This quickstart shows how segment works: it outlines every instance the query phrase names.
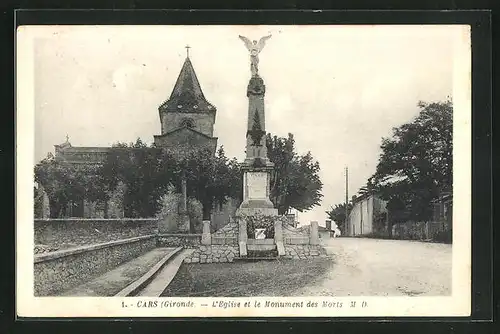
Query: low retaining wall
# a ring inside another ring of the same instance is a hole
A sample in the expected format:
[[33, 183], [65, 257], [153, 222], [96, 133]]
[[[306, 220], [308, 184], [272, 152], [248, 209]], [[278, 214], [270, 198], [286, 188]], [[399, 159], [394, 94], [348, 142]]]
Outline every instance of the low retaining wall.
[[131, 219], [127, 218], [117, 219], [86, 219], [79, 218], [75, 219], [34, 219], [34, 241], [35, 245], [41, 245], [55, 249], [65, 249], [78, 246], [95, 244], [152, 234], [156, 233], [158, 226], [158, 220], [153, 218], [149, 219]]
[[296, 228], [289, 226], [283, 226], [283, 237], [285, 245], [310, 245], [310, 226], [300, 227], [302, 228]]
[[212, 245], [229, 245], [238, 246], [238, 240], [239, 226], [237, 222], [231, 222], [211, 235], [211, 241]]
[[176, 247], [191, 248], [195, 248], [201, 245], [201, 240], [202, 234], [159, 234], [157, 237], [157, 247]]
[[109, 242], [88, 246], [79, 247], [67, 250], [62, 250], [40, 255], [35, 255], [34, 260], [34, 292], [35, 296], [45, 296], [56, 295], [66, 290], [70, 289], [112, 269], [119, 265], [140, 255], [156, 247], [156, 235], [149, 235], [147, 236], [138, 237], [122, 240]]
[[295, 259], [306, 259], [318, 257], [325, 257], [327, 254], [325, 249], [320, 245], [295, 245], [285, 244], [285, 253], [284, 258]]
[[184, 263], [216, 263], [233, 262], [234, 258], [239, 256], [239, 250], [238, 246], [224, 245], [202, 245], [194, 251], [192, 255], [184, 260]]

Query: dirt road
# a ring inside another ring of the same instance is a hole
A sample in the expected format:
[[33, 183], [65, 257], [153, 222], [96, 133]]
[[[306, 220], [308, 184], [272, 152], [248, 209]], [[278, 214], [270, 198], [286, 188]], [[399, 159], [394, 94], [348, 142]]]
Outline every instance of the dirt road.
[[451, 245], [408, 241], [352, 238], [333, 238], [322, 241], [328, 253], [334, 255], [335, 265], [322, 282], [302, 289], [298, 295], [353, 296], [442, 296], [451, 294], [451, 277], [452, 249]]

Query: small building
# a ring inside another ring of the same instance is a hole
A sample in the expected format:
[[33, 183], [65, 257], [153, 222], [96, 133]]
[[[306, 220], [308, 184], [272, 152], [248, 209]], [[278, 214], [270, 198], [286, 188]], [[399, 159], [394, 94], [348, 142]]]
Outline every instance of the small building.
[[347, 236], [352, 236], [367, 235], [375, 233], [380, 233], [385, 227], [385, 221], [380, 221], [381, 217], [386, 216], [386, 206], [387, 202], [381, 199], [377, 195], [368, 193], [357, 197], [353, 196], [352, 203], [353, 206], [350, 212], [347, 220], [346, 233]]

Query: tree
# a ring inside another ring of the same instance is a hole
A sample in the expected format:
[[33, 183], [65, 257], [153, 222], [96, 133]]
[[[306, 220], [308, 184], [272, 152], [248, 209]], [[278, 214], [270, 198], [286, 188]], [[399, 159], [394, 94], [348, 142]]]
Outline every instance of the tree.
[[124, 209], [126, 217], [153, 217], [158, 210], [158, 200], [166, 191], [168, 185], [173, 182], [175, 169], [175, 162], [170, 152], [165, 151], [152, 147], [148, 147], [139, 137], [135, 143], [126, 144], [122, 143], [114, 144], [112, 148], [109, 152], [106, 160], [101, 169], [101, 176], [104, 183], [104, 187], [107, 192], [113, 191], [121, 180], [125, 185], [124, 204]]
[[310, 152], [308, 152], [304, 155], [298, 155], [295, 151], [295, 141], [292, 134], [288, 134], [288, 138], [283, 138], [267, 134], [266, 138], [267, 156], [275, 165], [271, 178], [271, 194], [270, 198], [274, 205], [278, 210], [278, 214], [285, 214], [290, 208], [294, 208], [301, 212], [310, 209], [315, 206], [319, 205], [322, 197], [321, 191], [322, 187], [322, 183], [319, 176], [320, 167], [318, 162], [314, 160]]
[[153, 217], [158, 210], [159, 199], [167, 192], [169, 185], [174, 187], [177, 193], [182, 193], [182, 177], [186, 177], [187, 185], [187, 196], [199, 200], [203, 206], [203, 219], [210, 219], [211, 210], [215, 204], [224, 204], [228, 197], [241, 197], [241, 174], [239, 165], [235, 159], [229, 160], [225, 155], [223, 147], [219, 148], [215, 157], [209, 149], [192, 150], [180, 154], [171, 150], [152, 147], [147, 147], [139, 138], [136, 143], [126, 144], [122, 143], [114, 144], [102, 169], [107, 191], [112, 191], [120, 180], [126, 185], [126, 190], [124, 202], [126, 215], [134, 217]]
[[179, 162], [179, 166], [183, 166], [187, 177], [187, 184], [188, 196], [198, 199], [203, 204], [203, 219], [210, 219], [210, 215], [214, 205], [221, 205], [225, 203], [229, 197], [240, 198], [241, 194], [242, 184], [240, 166], [235, 159], [229, 160], [226, 156], [223, 147], [220, 147], [215, 157], [210, 150], [197, 150], [182, 158]]
[[382, 152], [375, 173], [370, 180], [383, 198], [391, 203], [394, 212], [390, 212], [390, 221], [396, 220], [429, 220], [432, 215], [431, 201], [441, 193], [452, 189], [453, 148], [452, 136], [453, 128], [452, 115], [453, 109], [451, 100], [432, 103], [419, 102], [418, 106], [421, 110], [418, 116], [411, 122], [394, 129], [392, 137], [383, 139], [381, 146]]
[[[342, 204], [337, 204], [328, 211], [326, 211], [328, 218], [335, 222], [340, 230], [341, 230], [342, 234], [345, 234], [346, 230], [345, 221], [346, 223], [346, 204], [344, 203], [340, 203]], [[348, 213], [352, 210], [352, 203], [349, 202], [347, 206], [348, 210], [347, 209]]]
[[62, 216], [66, 216], [71, 212], [69, 211], [71, 203], [79, 203], [85, 198], [95, 201], [101, 201], [105, 200], [105, 193], [102, 191], [99, 167], [94, 165], [74, 165], [56, 159], [50, 154], [35, 166], [34, 170], [35, 176], [35, 181], [43, 186], [49, 199], [50, 207], [50, 216], [54, 218]]

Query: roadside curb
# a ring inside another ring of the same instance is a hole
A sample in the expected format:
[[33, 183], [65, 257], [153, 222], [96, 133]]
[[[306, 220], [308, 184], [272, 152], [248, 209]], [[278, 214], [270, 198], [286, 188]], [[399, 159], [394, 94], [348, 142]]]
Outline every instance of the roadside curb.
[[150, 280], [148, 284], [143, 287], [140, 291], [138, 291], [136, 296], [147, 297], [160, 297], [162, 293], [170, 284], [176, 275], [180, 267], [183, 263], [185, 258], [191, 255], [194, 251], [194, 249], [183, 249], [175, 258], [168, 262], [168, 264], [161, 269], [159, 274], [155, 276], [153, 280]]
[[146, 273], [138, 279], [130, 284], [115, 295], [115, 297], [122, 297], [133, 296], [153, 280], [160, 271], [169, 261], [172, 258], [180, 252], [184, 248], [178, 247], [164, 257], [157, 263]]

